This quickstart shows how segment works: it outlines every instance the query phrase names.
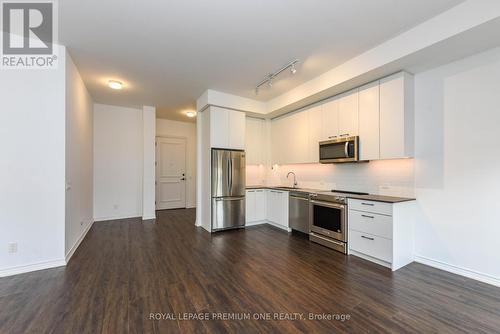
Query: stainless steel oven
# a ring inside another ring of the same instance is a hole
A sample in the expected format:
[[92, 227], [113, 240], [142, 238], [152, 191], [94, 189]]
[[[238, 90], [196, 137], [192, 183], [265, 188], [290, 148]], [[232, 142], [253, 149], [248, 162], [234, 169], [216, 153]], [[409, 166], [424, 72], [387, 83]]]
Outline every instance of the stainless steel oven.
[[320, 163], [336, 163], [355, 162], [359, 161], [359, 148], [359, 136], [352, 136], [350, 137], [343, 137], [336, 139], [325, 141], [319, 142], [319, 149]]
[[336, 196], [332, 194], [323, 194], [320, 193], [311, 195], [309, 215], [310, 229], [310, 240], [344, 253], [347, 253], [347, 211], [346, 198], [342, 196]]

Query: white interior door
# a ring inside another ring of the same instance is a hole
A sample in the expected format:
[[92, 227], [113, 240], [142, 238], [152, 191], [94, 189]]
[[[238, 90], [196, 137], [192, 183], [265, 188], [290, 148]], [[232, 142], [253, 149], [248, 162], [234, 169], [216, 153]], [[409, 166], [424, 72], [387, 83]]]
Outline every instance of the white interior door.
[[165, 209], [186, 208], [186, 139], [182, 138], [174, 138], [158, 137], [156, 147], [156, 209], [159, 210]]

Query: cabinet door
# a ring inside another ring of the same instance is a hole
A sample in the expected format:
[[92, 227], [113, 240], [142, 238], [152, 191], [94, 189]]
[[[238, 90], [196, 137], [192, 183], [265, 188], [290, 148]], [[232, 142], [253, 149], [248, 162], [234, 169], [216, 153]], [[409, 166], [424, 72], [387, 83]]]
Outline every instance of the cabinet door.
[[245, 148], [245, 132], [246, 124], [245, 113], [231, 110], [228, 111], [229, 115], [228, 126], [228, 130], [226, 130], [226, 133], [229, 133], [229, 138], [228, 140], [229, 144], [229, 148], [233, 149], [237, 149], [244, 150]]
[[283, 149], [289, 152], [287, 154], [288, 160], [284, 163], [304, 163], [308, 162], [309, 158], [308, 127], [308, 117], [307, 112], [302, 111], [294, 114], [290, 116], [289, 123], [289, 128], [286, 135], [288, 139]]
[[271, 152], [272, 164], [282, 164], [285, 158], [286, 151], [283, 150], [284, 144], [286, 142], [285, 133], [286, 135], [285, 127], [286, 125], [284, 119], [276, 119], [271, 122]]
[[322, 105], [322, 110], [323, 118], [321, 134], [321, 140], [337, 139], [339, 135], [339, 129], [338, 100], [334, 100], [326, 103]]
[[374, 160], [379, 159], [380, 155], [379, 146], [379, 139], [380, 135], [379, 130], [379, 83], [378, 81], [364, 86], [360, 88], [359, 93], [359, 148], [360, 160]]
[[261, 190], [255, 190], [255, 220], [258, 221], [262, 221], [266, 219], [267, 198], [265, 190], [259, 189]]
[[245, 141], [246, 161], [246, 165], [256, 165], [263, 164], [264, 134], [264, 120], [254, 118], [246, 117], [246, 137]]
[[279, 192], [278, 197], [279, 217], [277, 218], [278, 222], [280, 225], [288, 227], [289, 225], [289, 193], [287, 192]]
[[246, 214], [246, 222], [252, 222], [256, 221], [256, 195], [255, 190], [247, 190], [246, 193], [246, 206], [245, 210]]
[[347, 93], [341, 97], [338, 101], [339, 105], [339, 136], [343, 137], [354, 136], [358, 135], [358, 91], [356, 90]]
[[272, 221], [270, 222], [275, 222], [276, 218], [275, 195], [275, 191], [271, 190], [267, 190], [266, 192], [267, 198], [267, 220]]
[[211, 147], [220, 148], [230, 148], [228, 137], [229, 121], [229, 110], [217, 107], [210, 107], [210, 131]]
[[413, 77], [406, 73], [399, 73], [392, 76], [380, 80], [380, 159], [389, 159], [409, 157], [413, 156], [413, 137], [414, 118], [413, 111]]
[[308, 147], [307, 151], [308, 153], [308, 157], [307, 162], [312, 163], [319, 163], [319, 143], [322, 139], [322, 135], [323, 113], [322, 106], [317, 106], [312, 108], [307, 111], [308, 115], [308, 136], [309, 134], [308, 143]]

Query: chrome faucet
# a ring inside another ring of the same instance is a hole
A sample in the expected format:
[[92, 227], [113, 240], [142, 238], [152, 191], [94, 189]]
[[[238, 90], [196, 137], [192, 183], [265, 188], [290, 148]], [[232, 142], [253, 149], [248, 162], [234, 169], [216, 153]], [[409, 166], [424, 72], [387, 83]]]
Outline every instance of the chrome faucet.
[[286, 175], [287, 180], [290, 174], [293, 174], [294, 179], [293, 188], [296, 188], [297, 187], [296, 176], [294, 172], [288, 172], [287, 177]]

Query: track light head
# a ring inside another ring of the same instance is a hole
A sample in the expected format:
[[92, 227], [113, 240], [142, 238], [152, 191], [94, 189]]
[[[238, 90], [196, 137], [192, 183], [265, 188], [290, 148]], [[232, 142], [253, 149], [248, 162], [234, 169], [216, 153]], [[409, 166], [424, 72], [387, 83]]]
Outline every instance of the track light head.
[[297, 70], [294, 63], [293, 65], [292, 63], [291, 67], [291, 71], [290, 69], [292, 75], [296, 74]]

